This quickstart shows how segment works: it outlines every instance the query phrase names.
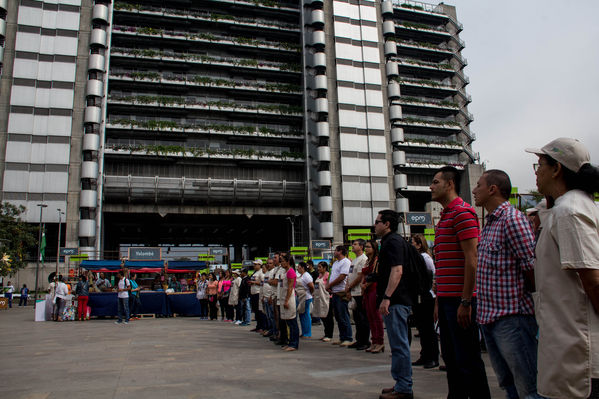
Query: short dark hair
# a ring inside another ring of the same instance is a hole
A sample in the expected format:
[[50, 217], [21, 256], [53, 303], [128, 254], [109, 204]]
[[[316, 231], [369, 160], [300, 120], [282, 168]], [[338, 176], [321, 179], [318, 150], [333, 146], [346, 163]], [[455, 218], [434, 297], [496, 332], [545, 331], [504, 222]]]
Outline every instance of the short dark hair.
[[345, 256], [347, 255], [347, 248], [344, 248], [346, 247], [342, 245], [338, 245], [337, 247], [336, 245], [335, 251], [339, 251], [340, 252]]
[[293, 257], [288, 253], [282, 253], [281, 256], [286, 261], [288, 262], [291, 268], [295, 268], [295, 261]]
[[354, 241], [353, 239], [353, 243], [357, 243], [356, 242], [361, 246], [362, 250], [363, 250], [366, 243], [366, 240], [362, 239], [355, 239]]
[[510, 179], [506, 172], [496, 169], [491, 169], [483, 173], [483, 176], [488, 186], [493, 185], [497, 186], [499, 190], [502, 197], [507, 200], [510, 196], [512, 187]]
[[442, 178], [447, 181], [453, 181], [456, 193], [459, 195], [460, 191], [460, 178], [461, 176], [459, 170], [452, 166], [445, 166], [441, 168], [436, 172], [442, 174]]
[[[581, 166], [578, 172], [574, 172], [562, 165], [563, 177], [568, 190], [577, 189], [581, 190], [591, 195], [595, 193], [599, 193], [599, 168], [588, 163]], [[541, 155], [551, 166], [555, 166], [559, 162], [549, 156], [545, 155]]]
[[326, 271], [328, 271], [329, 267], [327, 263], [328, 262], [322, 261], [318, 263], [318, 266], [324, 267], [322, 268]]
[[314, 264], [312, 260], [309, 260], [305, 263], [308, 265], [314, 266]]
[[303, 270], [306, 270], [306, 263], [302, 261], [297, 264], [298, 267], [302, 267]]
[[384, 223], [389, 222], [389, 227], [392, 232], [396, 232], [398, 228], [399, 222], [399, 214], [393, 210], [387, 209], [386, 210], [382, 210], [378, 212], [381, 216], [381, 221]]

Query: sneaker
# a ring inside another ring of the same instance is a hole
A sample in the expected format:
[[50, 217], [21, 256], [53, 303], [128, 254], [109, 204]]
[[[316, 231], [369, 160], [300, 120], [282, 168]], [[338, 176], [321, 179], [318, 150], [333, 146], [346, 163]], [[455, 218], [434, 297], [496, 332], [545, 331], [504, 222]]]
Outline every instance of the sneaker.
[[233, 323], [236, 325], [238, 325], [242, 323], [240, 320], [238, 320]]
[[332, 339], [328, 337], [324, 337], [320, 339], [324, 342], [330, 342], [331, 340]]
[[350, 341], [344, 341], [339, 344], [340, 347], [350, 347], [352, 344], [352, 342]]
[[341, 343], [341, 341], [337, 340], [333, 341], [330, 343], [333, 345], [340, 345]]
[[119, 325], [117, 324], [122, 324], [122, 322], [116, 321], [113, 323], [115, 324]]
[[127, 321], [125, 321], [124, 324], [126, 324], [126, 325], [130, 323]]
[[250, 324], [251, 323], [242, 322], [244, 323], [240, 323], [239, 326], [249, 326]]

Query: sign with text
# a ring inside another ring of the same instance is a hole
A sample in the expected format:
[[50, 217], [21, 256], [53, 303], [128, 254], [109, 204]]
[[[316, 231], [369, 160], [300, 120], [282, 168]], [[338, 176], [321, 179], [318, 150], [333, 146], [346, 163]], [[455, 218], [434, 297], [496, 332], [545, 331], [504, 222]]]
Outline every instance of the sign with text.
[[311, 245], [312, 243], [312, 249], [319, 250], [327, 250], [331, 249], [331, 242], [328, 240], [312, 240]]
[[60, 248], [59, 256], [69, 256], [78, 255], [78, 248]]
[[408, 212], [410, 213], [407, 213], [406, 223], [409, 225], [428, 225], [432, 224], [432, 219], [430, 214], [428, 213]]
[[222, 256], [227, 254], [227, 252], [225, 248], [210, 248], [210, 253], [211, 255], [215, 255]]
[[128, 258], [131, 261], [139, 260], [152, 261], [157, 261], [161, 260], [161, 248], [157, 247], [129, 247]]

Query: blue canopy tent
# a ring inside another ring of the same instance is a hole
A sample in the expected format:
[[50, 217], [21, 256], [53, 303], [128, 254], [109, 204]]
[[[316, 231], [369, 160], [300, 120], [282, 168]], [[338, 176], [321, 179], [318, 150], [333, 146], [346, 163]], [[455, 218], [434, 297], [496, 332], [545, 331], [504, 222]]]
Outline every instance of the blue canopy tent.
[[114, 273], [118, 272], [121, 268], [122, 261], [118, 260], [83, 260], [80, 264], [81, 268], [95, 272]]
[[164, 266], [164, 261], [125, 261], [125, 267], [129, 269], [130, 272], [135, 273], [159, 273], [163, 270]]
[[192, 273], [201, 270], [206, 269], [207, 265], [205, 261], [169, 261], [167, 265], [167, 273]]

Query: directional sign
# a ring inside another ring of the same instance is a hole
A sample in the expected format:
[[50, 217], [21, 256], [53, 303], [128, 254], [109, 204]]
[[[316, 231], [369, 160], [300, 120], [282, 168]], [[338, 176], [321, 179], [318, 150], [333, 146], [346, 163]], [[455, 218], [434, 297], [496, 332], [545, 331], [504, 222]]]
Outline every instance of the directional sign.
[[213, 255], [218, 255], [223, 256], [221, 255], [226, 255], [226, 251], [227, 252], [225, 248], [210, 248], [210, 254]]
[[423, 213], [411, 212], [406, 214], [408, 215], [407, 216], [406, 221], [408, 225], [428, 225], [432, 224], [432, 219], [430, 214], [428, 213]]
[[59, 256], [70, 256], [77, 255], [78, 253], [78, 248], [60, 248]]
[[144, 260], [148, 261], [152, 260], [157, 261], [161, 260], [161, 248], [157, 247], [130, 247], [129, 250], [129, 257], [128, 257], [130, 261], [140, 260]]
[[244, 260], [242, 263], [242, 264], [244, 267], [248, 267], [249, 265], [249, 267], [253, 266], [253, 261], [251, 260]]
[[312, 240], [311, 245], [312, 245], [312, 249], [323, 250], [327, 250], [331, 249], [331, 242], [328, 240]]

